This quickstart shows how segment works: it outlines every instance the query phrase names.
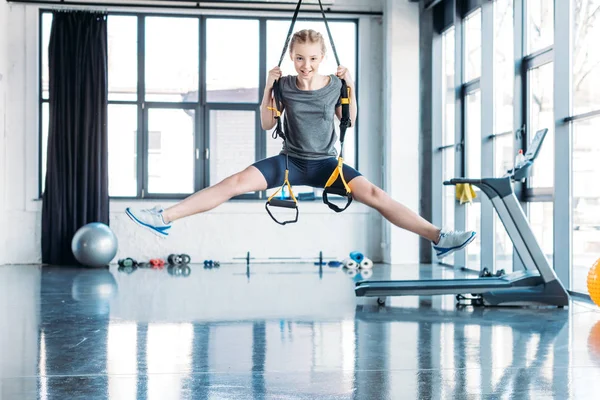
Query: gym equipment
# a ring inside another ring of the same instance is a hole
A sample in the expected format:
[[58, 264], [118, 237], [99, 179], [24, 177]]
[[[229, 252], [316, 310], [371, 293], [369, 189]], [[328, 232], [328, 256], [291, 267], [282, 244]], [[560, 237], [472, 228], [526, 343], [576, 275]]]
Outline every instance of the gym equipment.
[[[476, 306], [525, 306], [540, 305], [564, 307], [568, 305], [570, 296], [549, 264], [533, 233], [511, 185], [511, 181], [521, 181], [530, 175], [531, 168], [546, 135], [548, 129], [543, 129], [537, 132], [529, 147], [523, 165], [508, 171], [503, 177], [475, 179], [456, 178], [443, 183], [447, 185], [455, 185], [461, 183], [474, 185], [489, 197], [513, 244], [524, 266], [524, 270], [497, 277], [489, 277], [478, 279], [450, 279], [387, 281], [366, 281], [358, 282], [355, 287], [355, 295], [361, 297], [378, 297], [378, 304], [385, 304], [385, 296], [433, 295], [456, 294], [459, 304], [465, 300]], [[466, 298], [465, 294], [472, 294]]]
[[359, 264], [353, 259], [352, 258], [348, 258], [344, 260], [344, 265], [347, 269], [354, 270], [358, 269], [359, 268]]
[[593, 265], [588, 273], [587, 278], [587, 285], [588, 291], [592, 300], [596, 305], [600, 306], [600, 259], [598, 259]]
[[118, 248], [118, 242], [116, 236], [112, 230], [105, 224], [97, 222], [93, 222], [80, 227], [73, 236], [71, 246], [72, 252], [77, 261], [83, 265], [91, 267], [96, 267], [107, 266], [116, 255]]
[[373, 263], [370, 259], [365, 257], [360, 263], [359, 266], [360, 269], [372, 269], [373, 267]]
[[[340, 94], [340, 100], [342, 111], [342, 116], [340, 122], [340, 150], [337, 166], [324, 186], [323, 198], [323, 202], [336, 212], [342, 212], [351, 204], [352, 200], [351, 190], [346, 181], [343, 174], [343, 148], [345, 135], [347, 128], [351, 126], [350, 111], [350, 97], [351, 92], [346, 82], [342, 79], [342, 86]], [[289, 174], [289, 158], [286, 151], [286, 167], [284, 181], [281, 187], [270, 196], [265, 203], [265, 207], [270, 217], [277, 223], [281, 225], [297, 222], [299, 213], [298, 206], [298, 201], [294, 195], [291, 185], [288, 178]], [[273, 87], [274, 107], [267, 107], [275, 113], [276, 127], [273, 132], [272, 136], [275, 140], [278, 137], [282, 138], [285, 146], [286, 141], [286, 137], [281, 125], [282, 93], [279, 80], [275, 80]], [[282, 208], [295, 209], [295, 219], [281, 222], [276, 219], [270, 211], [269, 206]], [[299, 0], [296, 7], [288, 32], [278, 65], [280, 67], [287, 50], [302, 1], [303, 0]], [[321, 12], [336, 61], [339, 67], [340, 62], [321, 1], [319, 0]], [[347, 203], [345, 207], [341, 208], [327, 199], [330, 194], [346, 197]], [[274, 197], [287, 186], [289, 192], [290, 200], [284, 199], [278, 199]], [[338, 176], [341, 180], [345, 189], [339, 189], [330, 187], [338, 178]]]
[[232, 264], [245, 262], [246, 265], [250, 265], [251, 263], [266, 264], [279, 263], [277, 264], [288, 263], [303, 264], [308, 263], [312, 263], [315, 265], [321, 266], [328, 265], [333, 267], [335, 266], [339, 266], [339, 262], [337, 262], [337, 258], [331, 257], [323, 257], [323, 252], [319, 251], [318, 257], [277, 257], [259, 258], [251, 257], [249, 250], [245, 257], [234, 257], [232, 261], [226, 262], [220, 262], [223, 264]]
[[121, 267], [127, 268], [130, 267], [137, 266], [138, 262], [133, 259], [128, 257], [128, 258], [118, 260], [118, 265]]
[[152, 259], [149, 261], [149, 265], [154, 269], [163, 269], [165, 265], [165, 261], [162, 259]]
[[189, 264], [191, 262], [191, 258], [189, 255], [185, 254], [170, 254], [167, 258], [167, 262], [171, 265]]
[[356, 252], [351, 252], [349, 256], [352, 259], [357, 263], [361, 263], [364, 258], [364, 255], [360, 252], [354, 251]]
[[208, 260], [204, 260], [204, 267], [207, 268], [219, 268], [220, 266], [220, 262], [218, 261]]

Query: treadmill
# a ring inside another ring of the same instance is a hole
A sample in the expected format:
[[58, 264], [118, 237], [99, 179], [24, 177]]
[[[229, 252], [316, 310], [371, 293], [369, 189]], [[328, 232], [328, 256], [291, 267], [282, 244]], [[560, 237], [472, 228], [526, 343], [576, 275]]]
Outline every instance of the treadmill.
[[515, 250], [523, 263], [524, 269], [500, 276], [460, 279], [403, 280], [389, 281], [358, 281], [355, 286], [356, 297], [377, 297], [377, 302], [381, 305], [385, 304], [386, 296], [442, 295], [455, 294], [459, 304], [468, 304], [476, 306], [552, 306], [563, 307], [568, 305], [570, 296], [550, 265], [533, 233], [525, 215], [513, 190], [511, 181], [521, 181], [530, 176], [533, 163], [549, 130], [543, 129], [537, 132], [527, 152], [523, 163], [508, 171], [503, 177], [474, 179], [456, 178], [444, 182], [444, 185], [471, 184], [477, 187], [490, 199], [512, 242]]

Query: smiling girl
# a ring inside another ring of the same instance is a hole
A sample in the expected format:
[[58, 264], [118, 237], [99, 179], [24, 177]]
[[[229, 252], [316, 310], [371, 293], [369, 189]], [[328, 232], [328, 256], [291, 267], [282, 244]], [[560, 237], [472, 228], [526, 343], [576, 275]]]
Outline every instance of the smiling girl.
[[[289, 158], [289, 181], [295, 184], [322, 188], [337, 165], [335, 118], [341, 119], [340, 93], [343, 79], [351, 90], [350, 120], [353, 127], [357, 113], [357, 109], [353, 79], [345, 66], [339, 66], [335, 74], [319, 75], [319, 67], [325, 56], [326, 48], [323, 36], [314, 30], [302, 30], [295, 33], [290, 41], [289, 52], [297, 75], [284, 76], [278, 66], [269, 71], [261, 107], [261, 123], [264, 130], [271, 130], [276, 124], [274, 112], [269, 108], [273, 106], [273, 84], [278, 79], [281, 88], [283, 121], [286, 139], [279, 155], [261, 160], [214, 185], [199, 191], [169, 208], [137, 209], [127, 208], [126, 213], [133, 221], [159, 235], [166, 237], [173, 221], [210, 210], [233, 197], [249, 192], [262, 191], [279, 186], [284, 179], [286, 153]], [[433, 225], [408, 208], [396, 201], [353, 168], [344, 164], [343, 173], [350, 188], [354, 199], [377, 210], [381, 215], [393, 224], [430, 240], [438, 257], [442, 258], [464, 247], [475, 239], [475, 231], [461, 232], [445, 231]], [[338, 179], [331, 187], [343, 189], [342, 181]]]

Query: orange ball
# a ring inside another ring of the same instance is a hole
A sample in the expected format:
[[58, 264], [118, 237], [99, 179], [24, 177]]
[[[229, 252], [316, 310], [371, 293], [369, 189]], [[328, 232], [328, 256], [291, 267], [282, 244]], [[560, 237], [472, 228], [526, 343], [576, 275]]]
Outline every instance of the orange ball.
[[588, 337], [588, 348], [592, 356], [596, 361], [600, 361], [600, 320], [592, 328]]
[[587, 287], [591, 298], [594, 303], [600, 306], [600, 259], [598, 259], [593, 265], [590, 270], [587, 277]]

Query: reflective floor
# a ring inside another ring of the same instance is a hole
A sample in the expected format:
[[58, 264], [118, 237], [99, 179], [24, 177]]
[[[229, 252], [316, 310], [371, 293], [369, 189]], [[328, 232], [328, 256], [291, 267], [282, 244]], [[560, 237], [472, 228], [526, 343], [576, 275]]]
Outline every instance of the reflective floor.
[[[193, 264], [189, 270], [167, 269], [139, 269], [128, 274], [117, 269], [99, 270], [29, 266], [0, 266], [0, 399], [459, 399], [597, 399], [600, 392], [600, 309], [586, 303], [574, 302], [567, 310], [489, 309], [456, 308], [452, 296], [393, 298], [386, 307], [363, 305], [354, 297], [353, 286], [356, 279], [338, 268], [295, 264], [287, 265], [223, 265], [216, 270]], [[452, 278], [452, 270], [428, 266], [376, 266], [372, 279]]]

